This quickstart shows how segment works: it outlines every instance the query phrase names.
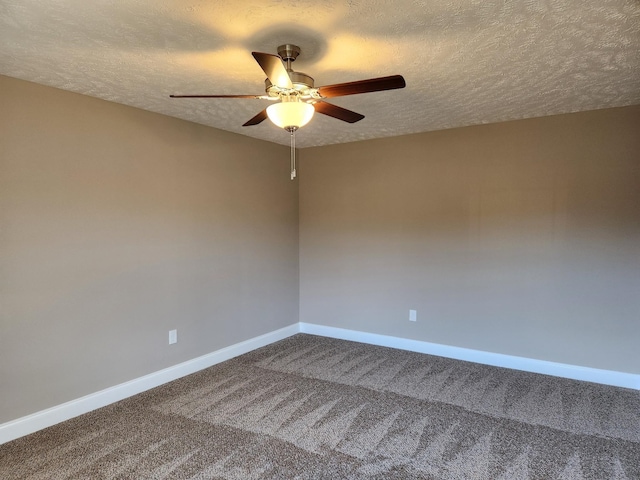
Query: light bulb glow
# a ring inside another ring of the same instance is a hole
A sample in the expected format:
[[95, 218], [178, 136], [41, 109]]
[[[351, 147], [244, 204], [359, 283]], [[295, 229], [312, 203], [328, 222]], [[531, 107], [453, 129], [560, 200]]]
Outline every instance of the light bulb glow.
[[315, 111], [313, 105], [297, 101], [291, 101], [289, 102], [281, 102], [271, 105], [267, 109], [267, 114], [270, 120], [276, 125], [281, 128], [292, 127], [296, 129], [306, 125], [311, 119]]

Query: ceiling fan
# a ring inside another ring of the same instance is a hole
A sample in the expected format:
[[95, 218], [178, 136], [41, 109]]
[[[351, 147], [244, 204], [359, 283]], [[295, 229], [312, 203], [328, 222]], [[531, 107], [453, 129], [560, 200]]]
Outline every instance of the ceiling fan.
[[314, 79], [307, 74], [294, 71], [291, 67], [292, 62], [298, 57], [301, 51], [298, 46], [290, 44], [278, 46], [277, 55], [258, 52], [251, 52], [254, 58], [267, 76], [264, 95], [208, 95], [204, 94], [188, 95], [170, 95], [171, 98], [244, 98], [269, 100], [277, 102], [263, 110], [242, 125], [253, 126], [259, 124], [268, 118], [275, 124], [291, 133], [292, 161], [291, 177], [295, 179], [295, 139], [294, 132], [308, 123], [316, 112], [353, 124], [363, 119], [363, 115], [327, 102], [324, 99], [357, 94], [403, 88], [407, 85], [402, 75], [396, 75], [318, 87], [314, 87]]

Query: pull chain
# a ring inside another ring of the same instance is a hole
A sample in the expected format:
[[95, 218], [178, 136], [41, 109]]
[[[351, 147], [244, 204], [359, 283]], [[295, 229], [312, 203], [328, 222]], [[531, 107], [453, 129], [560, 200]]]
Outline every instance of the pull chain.
[[295, 148], [295, 130], [292, 129], [290, 134], [291, 144], [291, 181], [292, 179], [293, 181], [296, 176], [296, 169]]

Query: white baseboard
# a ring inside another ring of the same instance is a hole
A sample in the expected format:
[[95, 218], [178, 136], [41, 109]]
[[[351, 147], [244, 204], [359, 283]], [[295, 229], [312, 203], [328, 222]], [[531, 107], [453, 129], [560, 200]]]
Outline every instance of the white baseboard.
[[332, 327], [300, 322], [300, 332], [322, 336], [359, 342], [428, 354], [489, 365], [571, 379], [640, 390], [640, 375], [565, 364], [469, 349], [426, 342]]
[[211, 353], [144, 376], [56, 406], [0, 425], [0, 444], [4, 443], [113, 403], [185, 376], [256, 349], [286, 338], [299, 332], [299, 324], [295, 324], [221, 349]]
[[414, 340], [301, 322], [230, 346], [211, 353], [118, 385], [0, 425], [0, 444], [7, 442], [140, 393], [251, 351], [299, 333], [304, 333], [394, 348], [512, 369], [633, 389], [640, 390], [640, 375], [571, 365], [449, 346]]

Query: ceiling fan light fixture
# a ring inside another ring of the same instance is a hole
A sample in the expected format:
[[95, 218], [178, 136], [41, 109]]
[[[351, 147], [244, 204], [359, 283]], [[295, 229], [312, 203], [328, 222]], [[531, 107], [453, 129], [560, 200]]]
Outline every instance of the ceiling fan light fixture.
[[337, 84], [314, 87], [314, 79], [308, 75], [301, 72], [295, 72], [290, 66], [300, 53], [300, 48], [289, 43], [278, 47], [278, 55], [259, 52], [252, 52], [253, 57], [266, 75], [265, 86], [266, 95], [170, 95], [171, 98], [249, 98], [280, 101], [268, 107], [243, 124], [243, 127], [258, 125], [268, 118], [277, 126], [290, 133], [291, 151], [291, 179], [296, 178], [295, 143], [295, 132], [311, 120], [316, 110], [321, 114], [349, 123], [354, 123], [364, 119], [363, 115], [324, 101], [325, 98], [338, 97], [403, 88], [407, 85], [402, 75], [395, 75]]
[[275, 125], [286, 130], [295, 130], [307, 124], [312, 118], [315, 111], [313, 105], [304, 102], [296, 101], [283, 101], [269, 106], [266, 110], [269, 118]]

